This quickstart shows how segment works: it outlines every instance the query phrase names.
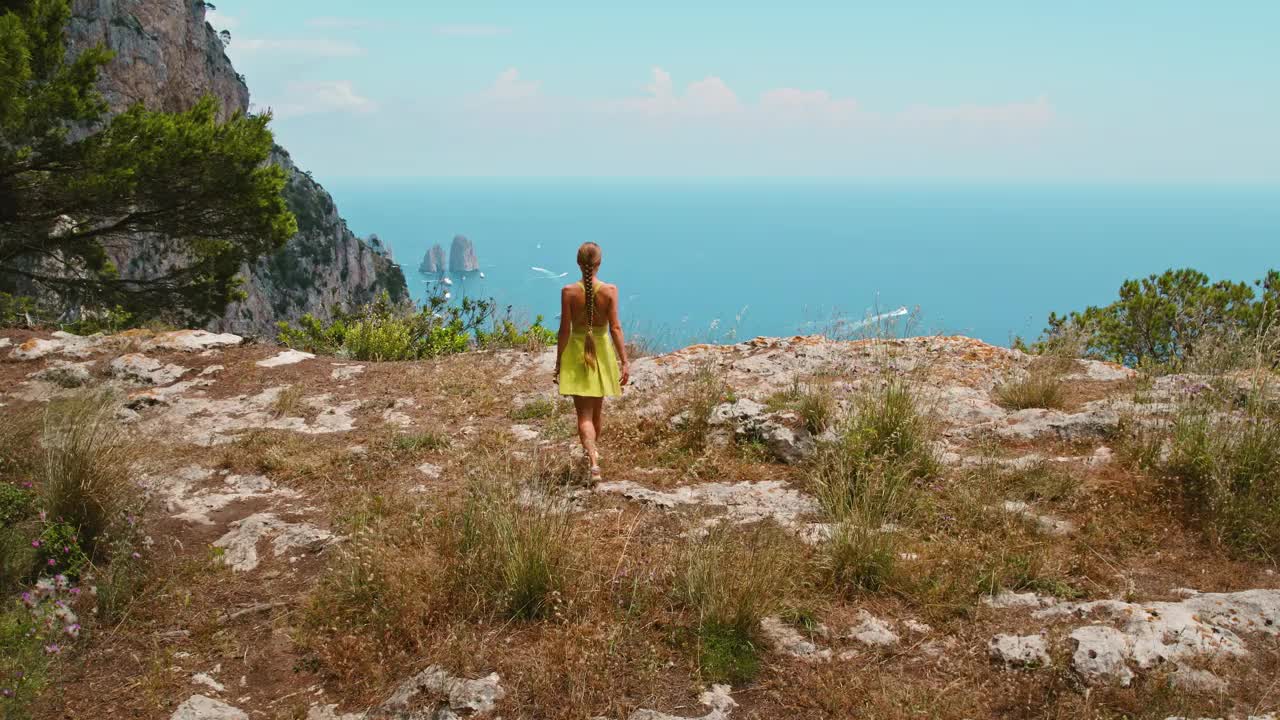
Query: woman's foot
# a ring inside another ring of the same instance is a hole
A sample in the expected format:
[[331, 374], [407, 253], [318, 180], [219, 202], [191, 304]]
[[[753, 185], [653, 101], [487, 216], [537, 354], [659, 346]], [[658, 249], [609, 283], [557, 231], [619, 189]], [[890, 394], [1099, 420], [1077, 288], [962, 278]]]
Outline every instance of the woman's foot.
[[590, 481], [593, 486], [599, 483], [602, 479], [602, 474], [601, 469], [598, 464], [590, 466]]

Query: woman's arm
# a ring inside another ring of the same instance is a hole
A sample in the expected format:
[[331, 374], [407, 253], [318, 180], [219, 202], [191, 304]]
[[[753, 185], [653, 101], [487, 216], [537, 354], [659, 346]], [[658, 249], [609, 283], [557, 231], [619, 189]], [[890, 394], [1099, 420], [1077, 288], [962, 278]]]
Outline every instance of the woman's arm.
[[560, 322], [557, 338], [557, 349], [554, 373], [554, 377], [558, 380], [561, 364], [561, 359], [568, 343], [571, 331], [571, 312], [569, 296], [569, 288], [565, 286], [562, 290]]
[[619, 320], [618, 301], [618, 289], [614, 285], [611, 289], [610, 315], [609, 320], [610, 332], [620, 365], [620, 383], [625, 386], [629, 381], [629, 364], [623, 331]]

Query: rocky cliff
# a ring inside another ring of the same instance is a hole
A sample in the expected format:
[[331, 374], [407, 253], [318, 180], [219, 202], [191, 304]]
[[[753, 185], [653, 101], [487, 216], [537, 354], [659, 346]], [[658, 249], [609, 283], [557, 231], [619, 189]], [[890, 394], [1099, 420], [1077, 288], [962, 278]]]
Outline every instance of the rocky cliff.
[[445, 252], [441, 245], [438, 243], [433, 245], [424, 257], [419, 269], [421, 273], [430, 275], [439, 274], [445, 272], [447, 264]]
[[[139, 101], [154, 110], [183, 111], [207, 94], [217, 99], [225, 116], [248, 110], [249, 92], [243, 78], [237, 74], [216, 31], [205, 20], [205, 3], [189, 0], [73, 0], [73, 18], [67, 29], [71, 53], [102, 43], [116, 54], [104, 72], [99, 86], [114, 112]], [[215, 328], [253, 335], [271, 335], [278, 320], [294, 320], [306, 313], [326, 317], [334, 305], [359, 304], [385, 291], [398, 300], [408, 296], [403, 274], [384, 251], [355, 236], [339, 215], [331, 196], [305, 172], [297, 168], [283, 149], [277, 149], [272, 160], [290, 173], [285, 196], [299, 223], [299, 233], [276, 255], [245, 268], [247, 299], [229, 307], [223, 317], [211, 323]], [[129, 273], [147, 274], [165, 266], [166, 257], [140, 249], [148, 244], [140, 242], [116, 261]]]
[[479, 271], [479, 265], [473, 244], [466, 236], [458, 235], [453, 238], [449, 260], [449, 271], [457, 273]]

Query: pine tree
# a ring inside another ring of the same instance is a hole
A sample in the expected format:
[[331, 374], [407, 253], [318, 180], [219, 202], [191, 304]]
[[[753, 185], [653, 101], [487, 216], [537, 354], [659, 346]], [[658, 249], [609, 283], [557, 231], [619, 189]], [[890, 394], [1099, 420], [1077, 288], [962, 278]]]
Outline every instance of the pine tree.
[[[162, 316], [176, 322], [198, 322], [220, 314], [228, 303], [241, 295], [238, 273], [243, 264], [278, 249], [298, 228], [282, 197], [286, 174], [266, 161], [274, 144], [267, 117], [238, 114], [220, 123], [215, 100], [207, 97], [182, 114], [154, 112], [137, 105], [112, 118], [94, 84], [111, 55], [105, 48], [92, 48], [67, 61], [65, 30], [70, 14], [68, 0], [0, 0], [0, 290], [37, 287], [57, 295], [65, 306], [92, 308], [122, 307], [141, 318]], [[132, 257], [165, 258], [145, 277], [122, 272], [111, 262], [112, 249], [128, 247]]]

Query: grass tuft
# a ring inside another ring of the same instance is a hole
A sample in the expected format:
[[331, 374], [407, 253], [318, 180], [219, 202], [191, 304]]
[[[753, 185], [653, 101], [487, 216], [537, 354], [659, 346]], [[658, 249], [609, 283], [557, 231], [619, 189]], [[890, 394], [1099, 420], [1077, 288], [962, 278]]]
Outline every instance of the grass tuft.
[[447, 449], [451, 443], [446, 436], [430, 431], [422, 431], [420, 432], [398, 434], [392, 440], [392, 445], [396, 450], [404, 452], [427, 452]]
[[67, 524], [78, 532], [81, 545], [91, 558], [99, 559], [98, 542], [121, 517], [127, 515], [137, 495], [137, 488], [129, 475], [137, 451], [114, 417], [114, 405], [108, 393], [86, 393], [55, 401], [46, 411], [42, 439], [44, 450], [41, 483], [42, 506], [49, 518]]
[[997, 403], [1008, 410], [1019, 410], [1036, 408], [1049, 409], [1062, 409], [1065, 405], [1065, 393], [1063, 383], [1059, 374], [1048, 369], [1033, 368], [1025, 377], [1000, 384], [993, 391]]
[[501, 471], [494, 475], [472, 471], [464, 501], [450, 515], [445, 524], [441, 549], [448, 564], [450, 582], [456, 593], [480, 613], [495, 613], [518, 619], [543, 618], [555, 612], [570, 582], [574, 558], [568, 505], [551, 486], [525, 489], [514, 479], [522, 474], [506, 460], [494, 459]]
[[828, 386], [814, 383], [802, 384], [797, 381], [793, 385], [770, 396], [766, 401], [766, 407], [771, 411], [790, 410], [796, 412], [804, 421], [806, 429], [813, 435], [819, 435], [833, 425], [836, 416], [837, 404]]
[[1161, 470], [1166, 481], [1182, 499], [1190, 514], [1218, 541], [1244, 556], [1273, 559], [1280, 555], [1280, 420], [1270, 414], [1254, 410], [1241, 413], [1222, 412], [1189, 405], [1181, 410], [1173, 427], [1169, 445], [1169, 455]]
[[744, 532], [722, 526], [711, 529], [705, 537], [690, 541], [679, 559], [676, 594], [681, 603], [695, 613], [700, 668], [707, 680], [741, 683], [751, 679], [759, 670], [758, 647], [760, 620], [780, 609], [791, 585], [795, 581], [793, 541], [775, 527], [760, 525]]

